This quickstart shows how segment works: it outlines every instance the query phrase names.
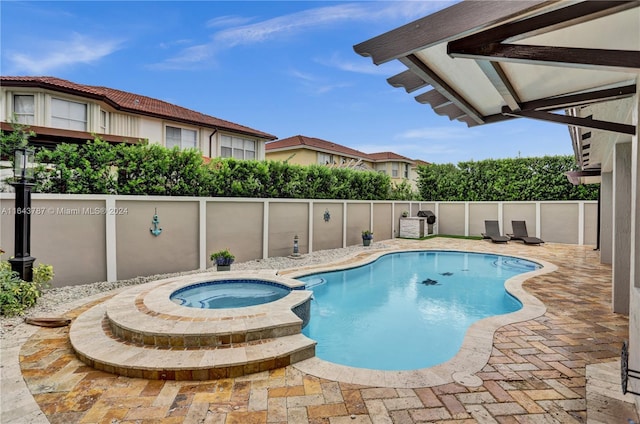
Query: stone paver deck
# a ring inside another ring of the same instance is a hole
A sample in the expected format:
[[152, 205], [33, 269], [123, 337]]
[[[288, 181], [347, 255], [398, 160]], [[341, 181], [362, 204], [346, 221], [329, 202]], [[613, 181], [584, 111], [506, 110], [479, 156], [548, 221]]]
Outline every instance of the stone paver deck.
[[[438, 238], [425, 241], [395, 240], [383, 244], [403, 248], [457, 249], [515, 255], [548, 261], [558, 266], [557, 271], [527, 280], [522, 286], [546, 305], [546, 312], [539, 317], [503, 326], [494, 332], [492, 350], [487, 363], [474, 375], [480, 379], [478, 386], [466, 386], [455, 382], [428, 387], [406, 388], [346, 383], [307, 374], [294, 365], [241, 377], [197, 382], [152, 380], [123, 377], [95, 370], [80, 362], [71, 351], [67, 328], [28, 328], [24, 336], [3, 347], [2, 423], [28, 423], [33, 422], [68, 423], [316, 423], [320, 424], [365, 423], [586, 423], [586, 365], [618, 361], [622, 341], [629, 336], [627, 316], [611, 313], [611, 267], [599, 264], [599, 255], [589, 246], [556, 245], [528, 246], [515, 242], [499, 245], [488, 242]], [[95, 299], [68, 312], [67, 316], [73, 318], [104, 299]], [[637, 411], [620, 410], [619, 423], [626, 424], [630, 418], [638, 422]], [[31, 395], [20, 390], [23, 378]]]

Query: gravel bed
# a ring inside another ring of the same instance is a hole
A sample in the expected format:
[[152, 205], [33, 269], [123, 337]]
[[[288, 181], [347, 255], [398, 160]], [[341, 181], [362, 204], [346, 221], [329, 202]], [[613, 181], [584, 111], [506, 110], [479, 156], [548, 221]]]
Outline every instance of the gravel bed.
[[[86, 284], [51, 288], [46, 290], [34, 306], [25, 312], [25, 316], [53, 316], [66, 312], [68, 308], [68, 303], [109, 291], [124, 287], [137, 285], [164, 278], [183, 275], [200, 274], [201, 270], [133, 278], [126, 280], [121, 280], [113, 282], [98, 282]], [[360, 245], [337, 249], [324, 250], [302, 255], [298, 260], [287, 257], [275, 257], [232, 264], [232, 270], [250, 270], [271, 269], [282, 270], [339, 261], [373, 247], [378, 248], [387, 247], [381, 243], [376, 243], [367, 248]], [[24, 316], [14, 317], [8, 317], [0, 316], [0, 339], [11, 334], [24, 320]]]

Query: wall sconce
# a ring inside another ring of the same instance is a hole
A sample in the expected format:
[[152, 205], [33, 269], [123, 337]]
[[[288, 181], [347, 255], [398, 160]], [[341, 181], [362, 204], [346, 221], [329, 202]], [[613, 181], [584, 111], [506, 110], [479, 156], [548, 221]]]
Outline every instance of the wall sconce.
[[325, 222], [329, 222], [331, 217], [330, 214], [329, 210], [327, 208], [324, 213], [324, 220]]

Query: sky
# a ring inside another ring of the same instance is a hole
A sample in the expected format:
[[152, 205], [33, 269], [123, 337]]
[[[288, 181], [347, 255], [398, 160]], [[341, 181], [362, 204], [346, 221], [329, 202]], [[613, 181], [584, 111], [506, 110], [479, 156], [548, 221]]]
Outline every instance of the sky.
[[368, 153], [389, 151], [414, 159], [435, 163], [458, 163], [462, 161], [573, 154], [567, 126], [524, 119], [469, 128], [463, 123], [436, 115], [429, 106], [418, 103], [414, 97], [427, 89], [409, 94], [388, 84], [385, 79], [406, 70], [400, 62], [394, 61], [378, 66], [353, 51], [355, 45], [455, 3], [440, 1], [112, 1], [4, 1], [0, 3], [0, 74], [5, 75], [53, 76], [82, 84], [110, 87], [158, 99], [271, 134], [280, 139], [298, 135], [319, 138]]

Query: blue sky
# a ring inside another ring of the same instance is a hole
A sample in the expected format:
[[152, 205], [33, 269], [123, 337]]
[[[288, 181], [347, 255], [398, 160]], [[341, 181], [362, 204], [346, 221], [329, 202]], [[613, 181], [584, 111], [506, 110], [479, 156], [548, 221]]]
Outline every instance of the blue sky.
[[272, 1], [92, 1], [26, 2], [2, 1], [0, 5], [1, 27], [1, 75], [26, 75], [53, 76], [84, 84], [106, 86], [160, 99], [284, 138], [299, 134], [324, 139], [368, 153], [391, 151], [412, 158], [437, 163], [457, 163], [461, 161], [535, 156], [572, 154], [568, 130], [565, 126], [529, 120], [521, 120], [469, 128], [465, 124], [436, 115], [428, 106], [417, 103], [411, 95], [386, 83], [386, 79], [405, 69], [396, 61], [378, 66], [353, 51], [354, 45], [443, 8], [453, 2], [427, 1], [358, 1], [354, 2]]

